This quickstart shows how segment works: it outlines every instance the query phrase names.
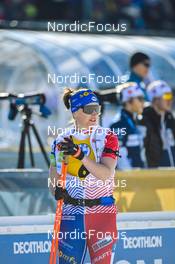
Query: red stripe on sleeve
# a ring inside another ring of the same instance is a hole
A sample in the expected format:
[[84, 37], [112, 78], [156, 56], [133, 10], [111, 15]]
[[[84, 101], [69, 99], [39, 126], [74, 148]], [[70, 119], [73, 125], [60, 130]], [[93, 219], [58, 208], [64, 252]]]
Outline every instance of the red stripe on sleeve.
[[[110, 132], [106, 135], [105, 142], [106, 140], [104, 148], [108, 148], [113, 150], [114, 151], [118, 151], [119, 149], [119, 144], [117, 135], [115, 135], [112, 131]], [[115, 159], [119, 158], [114, 154], [116, 153], [107, 153], [103, 152], [102, 155], [102, 157], [110, 157], [114, 159]]]

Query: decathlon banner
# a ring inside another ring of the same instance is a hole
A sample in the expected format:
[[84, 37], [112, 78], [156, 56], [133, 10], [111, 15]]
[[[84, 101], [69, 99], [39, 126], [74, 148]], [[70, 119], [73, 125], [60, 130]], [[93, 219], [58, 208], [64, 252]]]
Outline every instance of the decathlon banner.
[[171, 264], [175, 263], [175, 250], [173, 250], [173, 246], [175, 242], [175, 228], [157, 228], [159, 229], [125, 230], [126, 234], [126, 238], [122, 239], [119, 239], [119, 242], [116, 247], [114, 261], [113, 263], [118, 264]]
[[[173, 250], [175, 243], [175, 228], [162, 228], [158, 229], [136, 230], [122, 230], [122, 232], [126, 232], [126, 238], [119, 239], [117, 245], [115, 249], [114, 264], [173, 264], [175, 260], [175, 250]], [[47, 234], [41, 234], [27, 234], [5, 235], [0, 235], [0, 250], [1, 260], [3, 260], [3, 263], [9, 264], [13, 263], [14, 264], [39, 264], [37, 263], [48, 264], [49, 262], [49, 254], [51, 245], [51, 241], [47, 239]], [[90, 263], [88, 254], [84, 263]], [[72, 256], [68, 256], [73, 258], [73, 251]], [[74, 264], [80, 264], [75, 262], [74, 262]], [[100, 258], [103, 259], [103, 256]]]
[[[175, 250], [173, 250], [175, 243], [175, 223], [173, 220], [169, 221], [148, 221], [148, 218], [144, 223], [141, 214], [135, 214], [137, 217], [136, 221], [122, 221], [123, 217], [119, 217], [119, 229], [118, 242], [114, 251], [114, 255], [113, 264], [171, 264], [175, 263]], [[51, 244], [51, 235], [47, 231], [52, 229], [52, 225], [50, 225], [50, 219], [44, 216], [29, 221], [27, 218], [15, 218], [15, 223], [13, 222], [11, 226], [5, 225], [5, 222], [0, 219], [0, 254], [2, 263], [11, 264], [33, 264], [37, 263], [48, 264]], [[65, 256], [66, 258], [71, 260], [70, 263], [77, 264], [74, 258], [74, 254], [72, 251], [71, 256]], [[91, 264], [88, 253], [85, 260], [84, 264]], [[100, 249], [103, 245], [99, 239], [99, 244], [96, 246]], [[104, 257], [102, 254], [97, 262]], [[142, 221], [138, 222], [139, 216]], [[23, 220], [26, 219], [26, 224]]]

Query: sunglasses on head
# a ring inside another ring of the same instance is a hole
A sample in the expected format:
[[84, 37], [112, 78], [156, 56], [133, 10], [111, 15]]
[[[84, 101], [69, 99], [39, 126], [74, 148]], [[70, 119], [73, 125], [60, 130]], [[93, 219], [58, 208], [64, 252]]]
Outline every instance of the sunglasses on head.
[[86, 105], [82, 107], [84, 113], [90, 115], [95, 112], [96, 114], [100, 114], [101, 110], [101, 106], [99, 105]]

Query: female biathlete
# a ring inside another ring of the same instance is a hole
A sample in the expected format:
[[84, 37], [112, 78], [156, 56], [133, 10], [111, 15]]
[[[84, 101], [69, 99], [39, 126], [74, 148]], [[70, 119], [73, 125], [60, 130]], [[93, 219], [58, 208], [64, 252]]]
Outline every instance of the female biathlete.
[[84, 262], [87, 247], [90, 253], [91, 263], [105, 264], [112, 263], [113, 254], [112, 253], [116, 243], [117, 237], [116, 217], [117, 211], [114, 198], [113, 199], [114, 177], [115, 170], [119, 149], [117, 136], [108, 129], [104, 129], [98, 125], [100, 111], [100, 107], [98, 99], [94, 93], [89, 89], [80, 89], [76, 90], [66, 89], [63, 98], [66, 108], [71, 110], [75, 122], [75, 126], [67, 131], [64, 136], [60, 136], [53, 142], [51, 156], [50, 176], [53, 182], [53, 177], [59, 178], [61, 171], [61, 165], [63, 154], [69, 156], [65, 191], [58, 185], [52, 191], [56, 200], [64, 198], [63, 211], [59, 236], [59, 264], [67, 263], [80, 264]]

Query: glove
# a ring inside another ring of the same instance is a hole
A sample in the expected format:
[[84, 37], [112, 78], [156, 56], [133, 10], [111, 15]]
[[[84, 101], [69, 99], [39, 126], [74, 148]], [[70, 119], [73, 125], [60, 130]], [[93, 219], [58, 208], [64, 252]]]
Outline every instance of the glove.
[[61, 199], [66, 199], [68, 195], [68, 193], [66, 189], [63, 189], [61, 185], [59, 184], [60, 185], [56, 186], [55, 193], [55, 200], [57, 200], [57, 201]]
[[71, 155], [75, 158], [79, 160], [82, 160], [84, 158], [84, 154], [80, 147], [79, 146], [79, 145], [73, 143], [72, 139], [66, 137], [64, 138], [65, 142], [61, 142], [58, 147], [58, 148], [61, 152], [62, 150], [64, 155]]

